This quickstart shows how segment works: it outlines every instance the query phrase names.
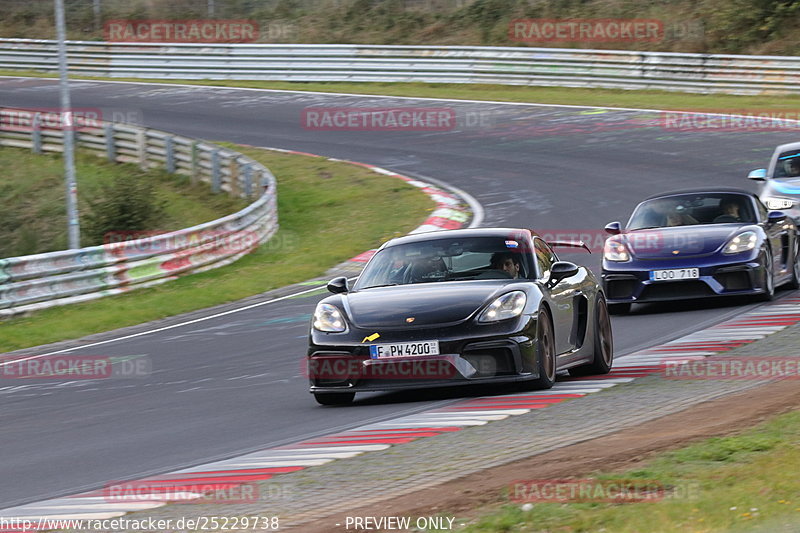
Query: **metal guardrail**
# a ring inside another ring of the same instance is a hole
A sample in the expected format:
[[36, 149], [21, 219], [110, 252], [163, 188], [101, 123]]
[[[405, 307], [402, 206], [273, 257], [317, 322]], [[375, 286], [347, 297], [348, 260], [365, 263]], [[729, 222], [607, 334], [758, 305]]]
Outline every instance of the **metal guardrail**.
[[[193, 182], [208, 182], [214, 190], [256, 200], [238, 212], [210, 222], [168, 233], [77, 249], [0, 259], [0, 317], [53, 306], [78, 302], [162, 283], [185, 274], [200, 272], [229, 264], [266, 242], [277, 230], [276, 180], [268, 168], [242, 154], [205, 142], [135, 126], [102, 122], [76, 124], [75, 138], [77, 147], [113, 161], [135, 163], [144, 168], [162, 168], [169, 172], [189, 175]], [[24, 110], [0, 108], [0, 146], [29, 148], [37, 153], [62, 151], [63, 132], [58, 113], [38, 113]], [[33, 118], [28, 127], [20, 117]]]
[[[69, 69], [73, 75], [160, 79], [175, 79], [390, 82], [489, 83], [494, 84], [667, 90], [706, 93], [756, 94], [800, 92], [800, 57], [731, 55], [514, 47], [340, 45], [107, 43], [71, 40], [68, 44]], [[57, 71], [56, 41], [23, 39], [0, 39], [0, 69]]]

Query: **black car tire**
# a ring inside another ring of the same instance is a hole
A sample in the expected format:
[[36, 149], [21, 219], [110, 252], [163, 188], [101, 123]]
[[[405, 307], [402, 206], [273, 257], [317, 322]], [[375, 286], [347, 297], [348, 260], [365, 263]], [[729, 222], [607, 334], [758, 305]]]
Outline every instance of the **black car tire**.
[[611, 315], [623, 315], [629, 313], [631, 309], [632, 303], [613, 303], [608, 305], [608, 310]]
[[556, 377], [556, 360], [555, 339], [552, 322], [550, 315], [546, 308], [541, 308], [538, 314], [537, 335], [536, 351], [537, 357], [537, 366], [539, 377], [535, 379], [523, 382], [523, 390], [533, 390], [550, 389], [554, 385]]
[[774, 297], [775, 291], [774, 280], [774, 276], [772, 272], [773, 266], [771, 253], [767, 250], [764, 251], [764, 277], [762, 287], [766, 287], [765, 292], [757, 296], [757, 301], [771, 301]]
[[593, 359], [591, 363], [586, 364], [571, 368], [569, 370], [570, 375], [575, 377], [582, 376], [608, 374], [612, 368], [613, 362], [613, 338], [609, 313], [605, 299], [602, 295], [598, 295], [595, 308], [594, 340]]
[[315, 400], [320, 404], [329, 406], [342, 405], [347, 405], [353, 402], [356, 393], [314, 393]]

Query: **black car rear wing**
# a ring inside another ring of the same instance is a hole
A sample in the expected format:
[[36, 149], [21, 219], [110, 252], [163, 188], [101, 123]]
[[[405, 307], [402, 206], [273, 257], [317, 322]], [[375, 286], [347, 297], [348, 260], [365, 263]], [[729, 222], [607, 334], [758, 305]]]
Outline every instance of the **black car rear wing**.
[[588, 246], [584, 242], [580, 240], [572, 241], [560, 241], [557, 240], [553, 241], [546, 241], [552, 247], [565, 247], [582, 248], [586, 250], [590, 255], [592, 252]]

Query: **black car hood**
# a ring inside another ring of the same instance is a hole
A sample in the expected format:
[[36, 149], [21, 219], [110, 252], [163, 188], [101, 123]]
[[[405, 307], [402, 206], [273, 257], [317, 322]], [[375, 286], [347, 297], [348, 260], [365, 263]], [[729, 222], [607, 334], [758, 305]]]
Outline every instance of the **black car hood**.
[[745, 229], [749, 225], [741, 223], [716, 224], [670, 227], [642, 230], [627, 231], [625, 238], [633, 256], [642, 259], [658, 259], [677, 258], [708, 255], [717, 251], [731, 238]]
[[[464, 321], [480, 308], [504, 292], [506, 287], [513, 284], [506, 280], [480, 281], [437, 282], [370, 288], [343, 295], [342, 302], [350, 321], [356, 326], [362, 328], [385, 328], [426, 326]], [[406, 320], [413, 317], [412, 323]]]

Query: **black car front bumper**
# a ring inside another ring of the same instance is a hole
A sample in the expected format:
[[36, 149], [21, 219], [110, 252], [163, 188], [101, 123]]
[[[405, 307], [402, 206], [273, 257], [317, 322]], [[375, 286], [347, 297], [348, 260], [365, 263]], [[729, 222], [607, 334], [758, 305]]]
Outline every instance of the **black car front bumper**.
[[[376, 331], [357, 328], [344, 333], [324, 333], [312, 329], [307, 357], [307, 366], [311, 392], [361, 392], [519, 381], [537, 378], [536, 343], [536, 316], [524, 315], [518, 319], [489, 324], [465, 323], [443, 327], [418, 327]], [[371, 358], [369, 348], [371, 344], [410, 342], [436, 339], [439, 344], [439, 355], [382, 358]], [[366, 338], [376, 333], [381, 335], [372, 342]]]

